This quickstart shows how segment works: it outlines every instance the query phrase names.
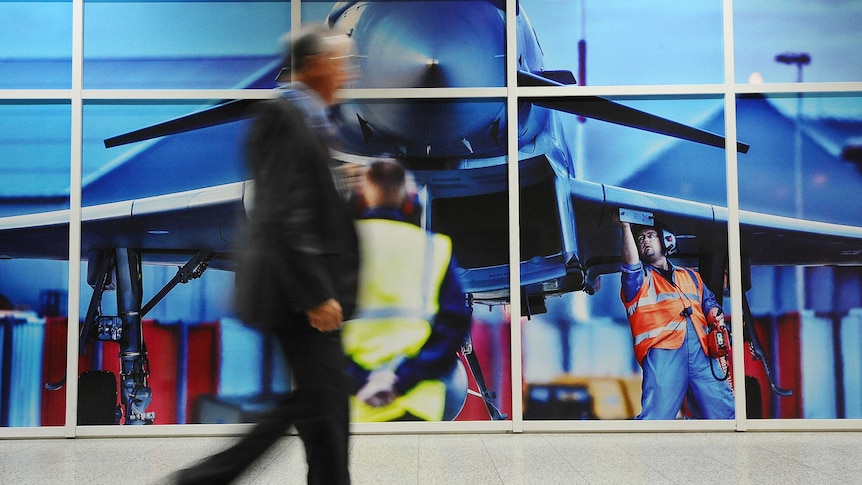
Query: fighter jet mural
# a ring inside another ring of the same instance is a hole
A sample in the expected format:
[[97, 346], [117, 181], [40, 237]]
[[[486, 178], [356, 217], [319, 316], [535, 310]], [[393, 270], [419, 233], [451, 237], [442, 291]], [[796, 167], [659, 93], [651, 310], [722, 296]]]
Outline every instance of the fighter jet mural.
[[[395, 157], [413, 171], [421, 191], [427, 228], [451, 235], [470, 302], [494, 305], [520, 299], [524, 315], [542, 312], [546, 297], [574, 292], [594, 293], [598, 276], [618, 271], [619, 234], [611, 218], [621, 208], [659, 217], [677, 232], [681, 257], [699, 267], [707, 284], [721, 294], [727, 270], [727, 208], [579, 179], [566, 145], [557, 135], [560, 112], [656, 133], [721, 150], [727, 147], [724, 137], [597, 96], [563, 96], [539, 94], [518, 99], [517, 121], [509, 119], [502, 89], [500, 98], [444, 99], [381, 99], [362, 94], [364, 89], [506, 87], [506, 13], [503, 1], [415, 2], [349, 2], [337, 3], [326, 19], [327, 26], [350, 33], [355, 45], [355, 58], [363, 74], [352, 88], [360, 95], [339, 106], [335, 114], [342, 144], [335, 156], [345, 164], [363, 164], [378, 156]], [[245, 179], [237, 147], [242, 125], [256, 99], [220, 101], [210, 108], [104, 140], [106, 148], [146, 142], [173, 175], [159, 184], [136, 184], [133, 179], [144, 170], [134, 159], [83, 187], [81, 248], [93, 294], [81, 328], [80, 351], [95, 340], [118, 342], [120, 349], [120, 400], [125, 424], [153, 423], [146, 353], [140, 321], [175, 284], [198, 278], [207, 267], [230, 268], [237, 223], [248, 208], [253, 182]], [[744, 254], [753, 262], [765, 264], [862, 264], [862, 229], [743, 211], [740, 216]], [[68, 210], [61, 209], [0, 217], [0, 253], [11, 258], [67, 258]], [[515, 14], [517, 86], [553, 89], [578, 84], [575, 74], [545, 66], [541, 47], [524, 9]], [[521, 245], [519, 266], [521, 289], [509, 288], [508, 222], [508, 126], [517, 122]], [[207, 149], [228, 155], [208, 166], [192, 156], [192, 165], [176, 157], [184, 135], [205, 129], [226, 146]], [[141, 264], [181, 264], [175, 279], [144, 303]], [[101, 315], [101, 301], [108, 287], [116, 289], [117, 315]], [[282, 66], [274, 62], [253, 85], [273, 83]], [[764, 357], [754, 332], [746, 332], [756, 357]], [[750, 145], [740, 142], [731, 148], [744, 157]], [[776, 393], [788, 392], [772, 382]]]

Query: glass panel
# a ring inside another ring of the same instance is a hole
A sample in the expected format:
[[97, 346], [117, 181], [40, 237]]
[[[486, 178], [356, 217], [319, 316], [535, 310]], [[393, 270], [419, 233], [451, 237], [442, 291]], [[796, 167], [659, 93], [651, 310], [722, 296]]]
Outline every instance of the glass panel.
[[862, 48], [862, 32], [858, 27], [862, 21], [862, 4], [855, 2], [836, 2], [828, 0], [805, 1], [759, 0], [738, 0], [733, 3], [734, 22], [735, 66], [736, 79], [738, 83], [764, 83], [860, 81], [862, 77], [862, 64], [851, 61]]
[[199, 129], [188, 129], [200, 126], [192, 124], [170, 125], [165, 132], [152, 134], [148, 131], [155, 126], [196, 113], [202, 113], [198, 119], [224, 112], [224, 107], [215, 107], [203, 101], [174, 102], [154, 101], [135, 102], [88, 102], [84, 107], [83, 186], [83, 206], [87, 206], [166, 194], [242, 181], [245, 177], [244, 161], [242, 157], [242, 138], [248, 121], [240, 114], [230, 122]]
[[253, 2], [163, 2], [87, 1], [85, 7], [84, 56], [84, 87], [90, 89], [127, 89], [270, 88], [280, 68], [280, 51], [277, 40], [290, 26], [290, 3], [269, 1]]
[[[216, 258], [202, 275], [174, 288], [153, 306], [149, 305], [157, 292], [172, 284], [179, 267], [192, 258], [155, 257], [149, 252], [143, 252], [140, 281], [145, 308], [152, 306], [139, 322], [131, 317], [121, 318], [120, 306], [131, 282], [117, 275], [115, 285], [98, 298], [96, 290], [87, 284], [87, 276], [98, 281], [100, 257], [128, 255], [124, 250], [101, 249], [91, 254], [82, 275], [81, 306], [83, 312], [92, 304], [99, 304], [91, 320], [82, 316], [82, 322], [92, 321], [88, 334], [91, 339], [79, 364], [80, 400], [87, 405], [79, 408], [78, 425], [141, 423], [165, 424], [253, 422], [257, 412], [273, 405], [278, 396], [289, 391], [290, 381], [274, 342], [232, 317], [230, 304], [234, 283], [233, 272], [217, 269], [223, 262]], [[122, 390], [126, 380], [144, 404], [133, 407], [126, 406]], [[146, 369], [146, 377], [137, 374], [137, 369]], [[121, 320], [125, 320], [121, 334], [117, 332]], [[133, 372], [129, 378], [122, 377], [130, 368]], [[133, 337], [140, 332], [142, 345]], [[130, 354], [129, 358], [121, 358], [121, 353]], [[142, 347], [146, 352], [135, 354]]]
[[[756, 418], [854, 418], [862, 415], [860, 372], [859, 313], [862, 303], [859, 290], [862, 278], [862, 210], [856, 200], [862, 189], [860, 142], [862, 138], [862, 98], [856, 93], [743, 95], [737, 101], [738, 132], [754, 141], [750, 155], [739, 161], [739, 184], [741, 239], [744, 261], [751, 261], [749, 300], [753, 324], [764, 354], [763, 360], [746, 362], [746, 373], [757, 380]], [[769, 388], [769, 376], [785, 393], [780, 395]]]
[[857, 168], [859, 139], [862, 135], [862, 96], [842, 94], [784, 95], [754, 95], [741, 97], [738, 102], [737, 127], [739, 138], [745, 137], [753, 141], [753, 148], [750, 154], [740, 158], [740, 205], [742, 209], [771, 214], [839, 224], [862, 225], [862, 206], [835, 202], [853, 198], [862, 185], [862, 176]]
[[[543, 219], [541, 224], [521, 233], [522, 256], [521, 271], [523, 318], [524, 419], [632, 419], [644, 413], [644, 419], [733, 418], [733, 398], [726, 380], [727, 359], [712, 362], [712, 371], [697, 339], [682, 345], [700, 359], [700, 372], [690, 378], [718, 388], [725, 398], [717, 403], [704, 399], [683, 404], [683, 393], [653, 397], [671, 402], [662, 412], [642, 405], [642, 382], [652, 374], [643, 372], [635, 355], [654, 340], [632, 349], [632, 335], [666, 325], [675, 319], [658, 323], [645, 317], [630, 323], [621, 296], [621, 231], [613, 217], [622, 207], [635, 228], [667, 229], [675, 240], [664, 240], [656, 256], [675, 245], [668, 257], [674, 265], [695, 270], [676, 272], [678, 281], [698, 273], [718, 304], [730, 309], [725, 301], [725, 259], [727, 253], [725, 151], [715, 146], [591, 119], [578, 119], [577, 112], [617, 112], [620, 105], [639, 110], [641, 114], [626, 113], [617, 121], [646, 126], [638, 120], [646, 113], [702, 130], [696, 137], [723, 146], [723, 141], [704, 134], [724, 132], [723, 100], [716, 97], [657, 97], [596, 100], [589, 98], [534, 98], [529, 118], [522, 117], [521, 124], [540, 135], [521, 146], [521, 221]], [[704, 326], [704, 308], [714, 306], [708, 293], [691, 290], [691, 294], [671, 300], [681, 308], [692, 307], [692, 320]], [[690, 376], [677, 369], [664, 375], [677, 384], [687, 382]], [[663, 267], [664, 258], [651, 259], [646, 251], [633, 257]], [[546, 245], [544, 251], [522, 252], [537, 245], [537, 241], [556, 241], [556, 245]], [[525, 187], [545, 187], [542, 197], [531, 196]], [[639, 283], [632, 280], [629, 299], [634, 299]], [[547, 106], [561, 111], [551, 118], [544, 114]], [[675, 125], [663, 132], [681, 134], [686, 131]], [[684, 326], [687, 322], [676, 310], [672, 312]]]
[[71, 87], [72, 1], [58, 1], [56, 2], [0, 2], [0, 25], [4, 25], [0, 32], [0, 89], [67, 89]]
[[[66, 364], [66, 324], [68, 289], [68, 242], [70, 159], [70, 104], [35, 101], [7, 101], [0, 104], [0, 191], [0, 341], [0, 426], [46, 426], [63, 425], [65, 421], [65, 388], [61, 386]], [[56, 390], [45, 389], [47, 383], [57, 383]]]
[[[199, 101], [85, 102], [84, 109], [82, 252], [86, 257], [86, 274], [82, 276], [81, 299], [83, 330], [90, 340], [86, 359], [81, 367], [81, 398], [88, 404], [79, 415], [79, 425], [148, 422], [163, 424], [246, 422], [253, 420], [253, 408], [270, 404], [275, 394], [288, 389], [287, 375], [273, 359], [272, 342], [233, 319], [230, 296], [233, 290], [233, 273], [225, 255], [233, 252], [235, 225], [240, 219], [242, 188], [245, 172], [241, 150], [246, 121], [242, 119], [202, 129], [176, 130], [167, 135], [130, 141], [115, 138], [211, 107]], [[128, 380], [143, 404], [138, 408], [126, 406], [121, 380]], [[185, 285], [174, 288], [178, 267], [186, 266]], [[119, 316], [142, 304], [141, 318]], [[171, 289], [162, 299], [154, 298], [162, 288]], [[254, 354], [254, 359], [238, 358]]]
[[302, 17], [304, 23], [327, 19], [337, 28], [349, 30], [355, 46], [357, 66], [363, 74], [353, 85], [358, 88], [459, 87], [497, 87], [505, 85], [505, 12], [499, 8], [503, 2], [453, 0], [455, 1], [417, 1], [341, 2], [329, 11], [326, 3], [303, 3]]
[[[566, 138], [577, 178], [701, 202], [726, 206], [726, 192], [725, 153], [723, 149], [724, 121], [723, 101], [720, 97], [707, 96], [653, 97], [606, 97], [609, 102], [656, 117], [649, 120], [673, 122], [659, 133], [649, 130], [637, 119], [631, 123], [644, 129], [595, 119], [581, 118], [567, 114], [559, 114], [561, 124], [572, 134]], [[703, 132], [693, 136], [721, 145], [722, 148], [681, 138], [687, 136], [684, 127], [692, 127]], [[634, 114], [622, 113], [620, 123], [628, 123]], [[741, 142], [748, 142], [742, 135], [737, 135]], [[625, 139], [626, 143], [614, 142], [618, 139]]]
[[69, 103], [60, 102], [22, 101], [0, 101], [0, 175], [4, 182], [0, 188], [0, 217], [65, 209], [69, 209], [70, 146], [71, 116]]
[[566, 70], [571, 72], [581, 85], [697, 84], [704, 83], [722, 83], [723, 77], [722, 2], [688, 2], [679, 0], [659, 2], [630, 2], [619, 0], [597, 2], [554, 0], [525, 0], [520, 2], [522, 23], [528, 15], [540, 48], [526, 24], [519, 38], [519, 68], [533, 72]]
[[[455, 274], [474, 308], [471, 333], [472, 342], [460, 356], [460, 365], [466, 372], [463, 379], [447, 378], [447, 409], [443, 420], [474, 420], [504, 419], [511, 414], [509, 358], [509, 339], [508, 198], [505, 102], [500, 99], [413, 100], [392, 99], [388, 100], [357, 100], [341, 106], [336, 115], [340, 123], [345, 160], [367, 163], [376, 158], [389, 157], [396, 159], [411, 172], [416, 182], [418, 201], [424, 211], [415, 221], [430, 230], [450, 237], [458, 269]], [[441, 332], [457, 347], [464, 342], [451, 341], [454, 332]], [[459, 360], [453, 351], [452, 362]], [[429, 373], [428, 378], [441, 377]]]

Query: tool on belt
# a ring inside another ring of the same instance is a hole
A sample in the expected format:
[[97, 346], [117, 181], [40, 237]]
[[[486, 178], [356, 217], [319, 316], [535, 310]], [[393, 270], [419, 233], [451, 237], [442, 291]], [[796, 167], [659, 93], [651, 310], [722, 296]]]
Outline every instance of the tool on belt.
[[708, 354], [711, 358], [718, 359], [724, 371], [724, 377], [719, 377], [712, 368], [712, 360], [710, 363], [711, 369], [715, 378], [722, 381], [728, 379], [730, 374], [730, 369], [727, 363], [727, 356], [730, 352], [730, 337], [728, 329], [724, 323], [723, 313], [720, 309], [714, 316], [707, 316], [708, 330], [706, 337]]

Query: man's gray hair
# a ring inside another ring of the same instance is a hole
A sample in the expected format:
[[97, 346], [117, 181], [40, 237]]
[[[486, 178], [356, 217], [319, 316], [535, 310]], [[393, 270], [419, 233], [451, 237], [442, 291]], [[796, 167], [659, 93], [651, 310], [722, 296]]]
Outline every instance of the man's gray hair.
[[331, 30], [322, 24], [312, 24], [282, 35], [279, 41], [282, 51], [282, 66], [294, 73], [302, 72], [309, 57], [320, 54], [329, 50], [328, 45], [333, 39], [343, 37], [343, 33]]

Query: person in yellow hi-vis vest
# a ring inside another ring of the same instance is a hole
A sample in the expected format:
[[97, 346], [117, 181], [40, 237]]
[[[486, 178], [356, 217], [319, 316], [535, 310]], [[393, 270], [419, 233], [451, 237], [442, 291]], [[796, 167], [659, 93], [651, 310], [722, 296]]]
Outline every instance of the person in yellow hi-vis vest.
[[471, 314], [459, 279], [449, 237], [426, 231], [409, 221], [417, 209], [408, 196], [406, 171], [395, 161], [376, 161], [367, 168], [358, 198], [364, 208], [361, 219], [357, 223], [361, 259], [357, 308], [354, 318], [344, 323], [342, 335], [345, 352], [351, 360], [349, 372], [354, 382], [354, 392], [351, 403], [352, 420], [358, 422], [405, 420], [437, 421], [455, 416], [445, 416], [447, 381], [455, 374], [464, 372], [456, 354], [467, 337], [471, 321]]

